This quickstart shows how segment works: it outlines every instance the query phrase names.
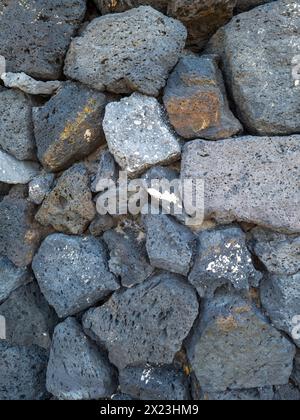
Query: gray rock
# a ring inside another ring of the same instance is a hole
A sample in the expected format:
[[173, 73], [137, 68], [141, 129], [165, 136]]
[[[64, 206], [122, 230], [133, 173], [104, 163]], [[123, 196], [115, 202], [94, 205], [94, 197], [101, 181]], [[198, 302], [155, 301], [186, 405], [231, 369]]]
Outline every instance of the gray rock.
[[283, 386], [277, 387], [275, 389], [275, 393], [274, 400], [279, 401], [300, 401], [300, 392], [298, 388], [292, 384], [288, 384]]
[[113, 291], [118, 289], [119, 285], [113, 275], [108, 270], [108, 265], [106, 251], [102, 242], [92, 237], [84, 237], [70, 236], [62, 234], [54, 234], [47, 237], [42, 244], [33, 261], [32, 267], [42, 292], [50, 305], [53, 306], [60, 318], [75, 314], [91, 306], [102, 299], [106, 297]]
[[39, 166], [37, 163], [26, 161], [19, 161], [14, 157], [0, 150], [0, 182], [11, 184], [26, 184], [30, 182], [39, 172]]
[[196, 294], [192, 288], [180, 278], [174, 275], [166, 274], [161, 274], [130, 289], [114, 293], [110, 300], [100, 307], [88, 311], [83, 320], [84, 330], [108, 350], [110, 361], [121, 370], [130, 365], [142, 365], [149, 364], [154, 365], [171, 364], [176, 353], [180, 350], [183, 340], [187, 337], [198, 314], [198, 303]]
[[8, 258], [0, 256], [0, 304], [4, 302], [14, 290], [30, 281], [31, 277], [28, 270], [21, 268], [16, 267]]
[[295, 343], [300, 347], [300, 336], [298, 340], [293, 333], [295, 326], [294, 317], [300, 316], [300, 272], [292, 276], [281, 276], [271, 275], [266, 277], [261, 286], [261, 299], [263, 306], [276, 328], [286, 332], [288, 334], [293, 338]]
[[102, 127], [102, 122], [106, 100], [105, 95], [87, 88], [79, 84], [70, 82], [65, 82], [55, 95], [43, 106], [38, 108], [33, 108], [34, 129], [38, 152], [39, 159], [46, 169], [55, 172], [65, 169], [75, 162], [90, 154], [105, 142]]
[[117, 387], [115, 371], [109, 363], [105, 354], [93, 343], [85, 336], [79, 323], [73, 318], [69, 318], [55, 328], [47, 371], [47, 387], [48, 391], [59, 399], [70, 400], [86, 400], [104, 398], [110, 397]]
[[162, 14], [150, 7], [140, 7], [123, 13], [106, 15], [92, 21], [80, 37], [73, 39], [65, 61], [65, 74], [72, 79], [78, 80], [96, 89], [119, 93], [128, 93], [139, 91], [148, 95], [157, 96], [160, 90], [165, 84], [169, 72], [176, 64], [185, 44], [187, 34], [184, 26], [179, 22]]
[[172, 366], [153, 367], [148, 365], [145, 366], [129, 367], [121, 371], [119, 377], [120, 389], [123, 393], [128, 394], [136, 399], [143, 400], [157, 401], [160, 400], [188, 400], [190, 399], [187, 379], [183, 372], [179, 371]]
[[115, 159], [122, 169], [127, 171], [132, 176], [137, 175], [154, 165], [169, 163], [176, 160], [180, 157], [181, 148], [179, 142], [166, 123], [161, 106], [155, 98], [151, 98], [137, 93], [135, 93], [128, 98], [124, 98], [119, 102], [111, 103], [107, 105], [103, 124], [104, 130], [109, 148]]
[[292, 374], [292, 378], [296, 383], [298, 386], [299, 388], [300, 386], [300, 351], [298, 348], [296, 355], [294, 363], [294, 369]]
[[28, 347], [14, 346], [4, 341], [0, 340], [0, 400], [44, 400], [47, 394], [45, 386], [47, 362], [47, 351], [36, 346]]
[[250, 389], [248, 390], [239, 390], [233, 391], [229, 390], [224, 392], [214, 392], [204, 393], [201, 400], [210, 401], [268, 401], [273, 400], [274, 396], [274, 391], [272, 391], [272, 398], [264, 398], [259, 389]]
[[187, 275], [192, 267], [194, 254], [196, 246], [196, 237], [188, 228], [176, 222], [172, 217], [165, 215], [149, 215], [144, 218], [147, 234], [146, 246], [150, 261], [152, 266], [158, 268], [175, 273], [183, 275]]
[[224, 285], [240, 290], [249, 290], [251, 286], [258, 287], [259, 283], [263, 276], [254, 268], [251, 255], [246, 246], [246, 236], [240, 228], [236, 227], [228, 227], [219, 229], [200, 232], [198, 236], [199, 240], [199, 245], [194, 266], [189, 276], [189, 281], [197, 290], [200, 296], [212, 298], [216, 290]]
[[42, 173], [31, 180], [29, 184], [29, 197], [28, 197], [31, 202], [37, 205], [40, 205], [48, 194], [49, 194], [53, 185], [55, 178], [56, 177], [52, 174]]
[[266, 318], [248, 301], [238, 295], [229, 294], [222, 291], [213, 299], [209, 299], [203, 302], [202, 315], [198, 325], [194, 329], [194, 333], [190, 341], [187, 345], [188, 356], [193, 370], [204, 392], [223, 392], [228, 389], [236, 390], [287, 384], [292, 371], [293, 361], [295, 354], [295, 347], [267, 322]]
[[236, 7], [239, 12], [246, 11], [250, 9], [272, 1], [275, 1], [273, 0], [237, 0], [237, 5]]
[[106, 180], [110, 180], [116, 183], [118, 179], [119, 169], [118, 171], [118, 166], [115, 161], [113, 156], [112, 155], [109, 151], [104, 151], [101, 155], [97, 171], [95, 178], [92, 183], [91, 188], [92, 192], [97, 192], [97, 186], [100, 180], [101, 181]]
[[89, 224], [94, 218], [96, 214], [95, 206], [92, 200], [92, 195], [90, 189], [90, 182], [88, 172], [86, 168], [83, 164], [76, 164], [62, 174], [58, 180], [56, 185], [43, 202], [42, 205], [36, 215], [36, 220], [44, 226], [52, 225], [55, 230], [66, 233], [75, 234], [81, 234], [86, 230]]
[[24, 3], [17, 0], [11, 0], [7, 2], [1, 2], [0, 11], [0, 32], [2, 35], [2, 40], [0, 48], [0, 54], [6, 58], [7, 68], [7, 72], [24, 72], [38, 79], [47, 79], [56, 80], [60, 78], [64, 58], [72, 36], [74, 35], [85, 15], [86, 5], [85, 0], [66, 0], [62, 2], [59, 0], [28, 0]]
[[280, 137], [246, 137], [225, 140], [214, 143], [197, 140], [189, 143], [185, 146], [182, 163], [182, 179], [189, 178], [204, 180], [205, 186], [205, 219], [214, 219], [220, 223], [226, 224], [236, 220], [259, 225], [272, 229], [292, 233], [300, 232], [300, 216], [297, 203], [300, 199], [300, 190], [297, 186], [299, 181], [300, 136]]
[[240, 118], [250, 133], [262, 135], [288, 135], [300, 132], [299, 88], [294, 85], [292, 74], [293, 68], [292, 61], [294, 57], [300, 54], [300, 17], [297, 1], [280, 0], [269, 3], [233, 18], [229, 24], [219, 30], [210, 42], [208, 51], [219, 54], [222, 58], [225, 75]]
[[45, 82], [36, 80], [24, 73], [5, 73], [0, 76], [3, 81], [5, 86], [11, 88], [18, 89], [28, 94], [35, 95], [51, 95], [56, 92], [56, 91], [61, 85], [61, 81], [51, 81]]
[[95, 218], [92, 222], [89, 227], [89, 231], [92, 235], [96, 237], [102, 235], [104, 231], [105, 232], [115, 227], [116, 227], [117, 221], [112, 217], [109, 214], [105, 215], [101, 215], [97, 214]]
[[0, 181], [0, 195], [2, 198], [9, 193], [11, 186], [10, 184], [7, 184]]

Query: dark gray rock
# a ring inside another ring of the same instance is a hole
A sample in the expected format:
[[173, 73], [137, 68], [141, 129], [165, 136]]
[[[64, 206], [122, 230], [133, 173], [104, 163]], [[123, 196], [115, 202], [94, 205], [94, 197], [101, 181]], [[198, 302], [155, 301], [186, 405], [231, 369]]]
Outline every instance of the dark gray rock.
[[275, 0], [237, 0], [237, 5], [236, 7], [238, 12], [246, 11], [252, 8], [259, 6], [263, 4], [268, 3]]
[[107, 398], [111, 396], [117, 387], [115, 370], [109, 363], [106, 355], [92, 342], [85, 336], [79, 323], [73, 318], [69, 318], [55, 328], [47, 371], [47, 387], [48, 391], [59, 399], [70, 400], [85, 400]]
[[214, 392], [204, 393], [201, 400], [208, 401], [268, 401], [273, 400], [274, 396], [274, 391], [269, 391], [270, 395], [266, 397], [261, 393], [259, 389], [251, 389], [247, 390], [239, 390], [233, 391], [229, 390], [224, 392]]
[[296, 383], [298, 386], [299, 388], [300, 386], [300, 351], [298, 348], [296, 355], [294, 363], [294, 369], [292, 374], [292, 378]]
[[42, 244], [33, 261], [32, 267], [42, 292], [50, 305], [54, 307], [59, 317], [64, 317], [75, 314], [91, 306], [107, 296], [113, 291], [120, 287], [113, 275], [109, 271], [106, 250], [102, 242], [93, 237], [88, 236], [86, 237], [70, 236], [62, 234], [54, 234], [47, 237]]
[[55, 178], [56, 177], [52, 174], [43, 173], [32, 179], [29, 184], [29, 197], [28, 197], [30, 201], [37, 205], [40, 205], [48, 194], [49, 194], [53, 185]]
[[161, 11], [162, 13], [166, 13], [168, 4], [170, 0], [120, 0], [116, 1], [106, 0], [94, 0], [94, 2], [100, 10], [102, 14], [113, 13], [118, 13], [123, 12], [132, 8], [141, 6], [146, 5], [150, 6], [156, 9]]
[[83, 320], [84, 330], [108, 350], [110, 361], [121, 370], [130, 365], [142, 365], [149, 364], [154, 365], [171, 364], [176, 353], [180, 350], [183, 341], [189, 333], [198, 314], [198, 303], [196, 293], [185, 281], [175, 275], [161, 274], [125, 291], [116, 292], [109, 301], [99, 308], [89, 310]]
[[29, 271], [27, 269], [21, 268], [16, 267], [8, 258], [0, 256], [0, 304], [8, 298], [11, 293], [19, 287], [27, 283], [31, 278]]
[[104, 151], [101, 155], [97, 172], [95, 178], [92, 183], [91, 188], [93, 192], [97, 192], [97, 186], [100, 180], [101, 181], [106, 180], [110, 180], [116, 183], [118, 179], [118, 172], [119, 174], [118, 166], [115, 161], [113, 156], [112, 155], [109, 151]]
[[95, 218], [92, 222], [89, 227], [89, 231], [92, 235], [96, 237], [102, 235], [104, 231], [105, 232], [115, 227], [116, 227], [117, 221], [112, 217], [108, 214], [104, 215], [101, 215], [97, 214]]
[[283, 386], [277, 387], [275, 387], [275, 393], [274, 400], [279, 401], [300, 401], [300, 392], [299, 388], [298, 388], [292, 384], [288, 384]]

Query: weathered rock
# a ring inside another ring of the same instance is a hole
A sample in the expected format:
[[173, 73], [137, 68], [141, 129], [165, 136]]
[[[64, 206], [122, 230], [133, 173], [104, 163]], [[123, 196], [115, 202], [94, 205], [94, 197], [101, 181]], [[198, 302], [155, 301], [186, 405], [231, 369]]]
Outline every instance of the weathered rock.
[[131, 97], [122, 99], [120, 102], [111, 103], [107, 105], [103, 124], [104, 130], [109, 148], [115, 159], [122, 169], [127, 171], [130, 175], [134, 176], [157, 164], [165, 164], [178, 159], [180, 155], [181, 149], [179, 142], [169, 128], [165, 121], [162, 108], [156, 99], [144, 96], [135, 92]]
[[101, 215], [97, 214], [95, 218], [90, 225], [89, 228], [90, 233], [94, 236], [99, 236], [103, 234], [103, 232], [105, 232], [115, 227], [117, 223], [115, 219], [108, 214], [106, 215]]
[[183, 275], [187, 275], [192, 267], [194, 254], [196, 246], [196, 237], [188, 228], [178, 223], [172, 218], [166, 215], [147, 215], [144, 219], [147, 232], [146, 239], [147, 237], [146, 246], [150, 261], [152, 266], [158, 268], [175, 273]]
[[118, 166], [115, 161], [113, 156], [112, 155], [109, 151], [104, 151], [101, 155], [100, 159], [99, 164], [95, 178], [92, 183], [91, 188], [92, 192], [97, 192], [97, 187], [98, 183], [104, 180], [110, 180], [116, 183], [118, 179], [118, 172], [119, 174]]
[[108, 349], [110, 361], [121, 370], [130, 365], [144, 365], [148, 363], [152, 365], [171, 364], [176, 352], [180, 350], [183, 341], [188, 334], [198, 314], [198, 303], [195, 291], [182, 279], [170, 274], [161, 274], [130, 289], [114, 293], [110, 300], [102, 306], [88, 311], [83, 320], [84, 330]]
[[31, 180], [29, 184], [29, 197], [28, 197], [30, 201], [37, 205], [40, 205], [48, 194], [50, 193], [55, 179], [55, 176], [52, 174], [42, 173]]
[[23, 268], [19, 268], [14, 265], [8, 258], [0, 256], [0, 304], [7, 299], [12, 292], [19, 287], [30, 281], [30, 276], [29, 271]]
[[30, 182], [39, 172], [39, 166], [37, 163], [26, 161], [22, 161], [18, 160], [14, 157], [0, 150], [0, 182], [11, 184], [26, 184]]
[[24, 73], [5, 73], [0, 76], [6, 87], [18, 89], [28, 94], [35, 95], [51, 95], [56, 92], [61, 85], [61, 81], [51, 81], [45, 82], [36, 80]]
[[198, 236], [199, 244], [196, 260], [192, 270], [189, 276], [189, 281], [197, 290], [200, 296], [212, 298], [216, 290], [225, 285], [240, 290], [249, 290], [251, 286], [257, 287], [263, 275], [255, 269], [253, 265], [251, 255], [246, 246], [246, 236], [240, 228], [236, 227], [228, 227], [219, 229], [200, 232]]
[[276, 385], [284, 385], [288, 383], [292, 368], [295, 351], [295, 347], [266, 321], [264, 316], [248, 301], [237, 295], [229, 294], [221, 291], [214, 299], [203, 301], [203, 310], [200, 322], [195, 328], [191, 341], [187, 346], [189, 360], [197, 378], [203, 390], [209, 392], [246, 389]]
[[11, 1], [1, 2], [0, 11], [0, 32], [2, 35], [2, 40], [0, 48], [0, 54], [6, 58], [7, 68], [7, 72], [24, 72], [38, 79], [47, 79], [56, 80], [60, 78], [64, 57], [71, 39], [84, 17], [86, 8], [86, 4], [84, 0], [69, 0], [62, 2], [59, 0], [53, 0], [50, 2], [46, 0], [28, 0], [24, 3], [17, 0], [9, 0]]
[[46, 350], [40, 348], [36, 346], [28, 347], [15, 346], [11, 345], [5, 341], [0, 340], [0, 400], [38, 400], [45, 399], [47, 394], [45, 386], [47, 361]]
[[70, 82], [65, 82], [55, 95], [42, 107], [33, 109], [34, 130], [36, 139], [39, 160], [47, 170], [54, 171], [59, 171], [68, 167], [73, 163], [92, 153], [99, 146], [104, 142], [104, 137], [102, 127], [102, 121], [107, 98], [103, 94], [94, 91], [76, 83]]
[[274, 400], [279, 401], [300, 401], [300, 391], [297, 387], [292, 384], [287, 384], [287, 385], [276, 387], [275, 392]]
[[70, 400], [86, 400], [104, 398], [110, 397], [117, 387], [115, 371], [109, 363], [105, 354], [92, 342], [85, 336], [79, 323], [73, 318], [69, 318], [55, 328], [47, 371], [47, 387], [48, 391], [59, 399]]
[[201, 138], [211, 140], [223, 139], [237, 134], [242, 131], [242, 126], [229, 109], [223, 79], [215, 58], [207, 55], [202, 57], [194, 56], [189, 56], [183, 57], [169, 78], [164, 93], [164, 103], [168, 113], [171, 123], [179, 135], [187, 139]]
[[48, 305], [35, 282], [32, 282], [19, 288], [11, 293], [10, 297], [0, 306], [0, 315], [4, 317], [6, 322], [6, 340], [12, 344], [26, 346], [37, 345], [46, 349], [50, 347], [52, 333], [57, 322], [57, 319], [53, 310]]
[[300, 136], [280, 137], [254, 137], [249, 136], [233, 139], [229, 139], [215, 143], [202, 141], [194, 141], [187, 144], [184, 149], [181, 175], [182, 179], [189, 178], [203, 179], [205, 183], [205, 219], [213, 219], [220, 223], [226, 224], [235, 220], [259, 225], [276, 230], [292, 233], [300, 232], [300, 217], [298, 205], [300, 198], [299, 178], [300, 142]]
[[154, 96], [158, 96], [160, 90], [165, 84], [169, 72], [176, 64], [185, 44], [187, 34], [184, 26], [178, 21], [167, 17], [150, 7], [145, 6], [118, 14], [111, 14], [95, 19], [90, 23], [81, 36], [73, 39], [65, 61], [65, 74], [72, 79], [78, 80], [96, 89], [119, 93], [129, 93], [137, 91]]
[[96, 213], [95, 206], [92, 200], [92, 195], [90, 189], [90, 183], [87, 168], [82, 164], [76, 164], [64, 172], [57, 182], [57, 184], [51, 192], [45, 199], [36, 216], [36, 220], [45, 226], [52, 225], [57, 231], [74, 234], [79, 234], [83, 233], [94, 218]]
[[261, 286], [261, 299], [263, 306], [276, 328], [284, 331], [292, 337], [299, 348], [300, 346], [300, 340], [293, 336], [293, 332], [295, 328], [294, 317], [300, 316], [300, 272], [292, 276], [278, 276], [274, 275], [266, 277]]
[[298, 348], [296, 355], [294, 363], [294, 369], [292, 374], [292, 378], [296, 383], [298, 386], [299, 388], [300, 386], [300, 351]]
[[273, 0], [237, 0], [237, 5], [236, 7], [239, 12], [246, 11], [250, 9], [272, 1], [275, 1]]
[[143, 400], [190, 400], [188, 383], [184, 373], [177, 370], [173, 366], [152, 367], [148, 365], [145, 366], [129, 367], [121, 371], [119, 377], [120, 388], [121, 392], [128, 394], [136, 399]]
[[120, 287], [113, 275], [109, 272], [107, 259], [106, 250], [102, 242], [92, 237], [86, 237], [70, 236], [62, 234], [54, 234], [47, 237], [42, 244], [33, 261], [32, 267], [42, 292], [50, 305], [53, 306], [60, 318], [75, 314], [91, 306], [107, 296], [113, 291]]
[[292, 75], [292, 61], [294, 57], [300, 54], [300, 13], [297, 1], [280, 0], [263, 5], [248, 12], [234, 17], [228, 25], [220, 29], [212, 39], [207, 51], [217, 53], [222, 57], [224, 70], [228, 85], [237, 108], [240, 119], [251, 133], [262, 135], [287, 135], [300, 132], [299, 88], [294, 85]]
[[101, 12], [102, 14], [113, 13], [118, 13], [126, 11], [134, 7], [138, 7], [140, 6], [147, 5], [159, 10], [163, 13], [167, 13], [167, 6], [170, 0], [119, 0], [115, 1], [107, 0], [93, 0]]

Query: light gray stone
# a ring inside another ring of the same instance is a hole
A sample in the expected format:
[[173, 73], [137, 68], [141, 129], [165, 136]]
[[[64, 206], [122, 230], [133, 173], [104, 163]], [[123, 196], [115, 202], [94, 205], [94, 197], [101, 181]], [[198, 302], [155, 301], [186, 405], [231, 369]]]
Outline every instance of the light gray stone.
[[51, 95], [56, 92], [61, 85], [61, 81], [51, 81], [45, 82], [36, 80], [24, 73], [5, 73], [0, 76], [3, 81], [5, 86], [11, 88], [18, 89], [28, 94], [35, 95]]
[[31, 279], [30, 273], [27, 269], [21, 268], [16, 267], [8, 258], [0, 256], [0, 304], [4, 302], [14, 290], [30, 281]]
[[44, 173], [42, 173], [31, 180], [29, 184], [29, 191], [28, 193], [29, 197], [28, 197], [31, 202], [37, 205], [40, 205], [48, 194], [49, 194], [53, 185], [55, 178], [54, 174], [48, 173], [50, 174]]
[[102, 181], [106, 180], [110, 180], [116, 183], [117, 183], [119, 171], [118, 166], [115, 161], [114, 158], [110, 152], [106, 150], [101, 155], [97, 171], [95, 178], [92, 183], [91, 188], [92, 192], [97, 192], [97, 186], [100, 180], [100, 186]]
[[0, 182], [11, 184], [26, 184], [30, 182], [39, 172], [39, 166], [37, 163], [26, 161], [20, 161], [5, 152], [0, 150]]

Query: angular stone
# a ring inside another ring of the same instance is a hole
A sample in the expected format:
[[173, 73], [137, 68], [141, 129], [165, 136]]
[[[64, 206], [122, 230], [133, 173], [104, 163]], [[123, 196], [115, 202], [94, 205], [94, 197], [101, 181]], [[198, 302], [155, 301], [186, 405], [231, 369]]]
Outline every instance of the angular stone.
[[275, 1], [273, 0], [237, 0], [237, 5], [236, 7], [239, 12], [246, 11], [250, 9], [272, 1]]
[[97, 171], [95, 178], [92, 183], [91, 188], [92, 192], [97, 192], [97, 188], [99, 181], [108, 180], [110, 180], [116, 183], [118, 179], [118, 172], [119, 174], [118, 166], [115, 161], [113, 156], [112, 155], [109, 151], [104, 151], [101, 155]]
[[56, 186], [46, 198], [36, 215], [36, 220], [44, 226], [52, 225], [57, 231], [73, 234], [81, 234], [86, 230], [90, 222], [94, 219], [96, 212], [90, 189], [90, 182], [87, 169], [83, 164], [76, 164], [64, 172], [57, 182]]
[[190, 341], [187, 345], [188, 356], [193, 370], [203, 390], [209, 392], [246, 389], [276, 385], [284, 385], [288, 383], [291, 374], [295, 352], [295, 347], [267, 322], [266, 318], [248, 301], [237, 295], [232, 295], [222, 291], [213, 299], [204, 301], [201, 319], [198, 325], [194, 329], [194, 333]]
[[52, 174], [42, 173], [36, 177], [31, 180], [29, 184], [29, 197], [28, 197], [30, 201], [37, 205], [40, 205], [48, 194], [49, 194], [53, 185], [55, 178], [56, 177]]
[[0, 32], [2, 35], [2, 40], [0, 48], [0, 54], [6, 58], [7, 68], [7, 72], [24, 72], [38, 79], [47, 79], [56, 80], [60, 78], [64, 58], [72, 36], [74, 35], [84, 17], [86, 8], [86, 4], [84, 0], [67, 0], [62, 2], [61, 0], [26, 0], [26, 3], [15, 0], [10, 0], [5, 2], [1, 2], [0, 11]]
[[0, 304], [7, 299], [12, 292], [19, 287], [23, 285], [31, 279], [30, 277], [29, 271], [23, 268], [19, 268], [14, 265], [8, 258], [0, 256]]
[[91, 306], [106, 297], [113, 291], [118, 289], [119, 285], [114, 276], [109, 271], [106, 250], [102, 242], [92, 237], [86, 237], [70, 236], [62, 234], [54, 234], [47, 237], [42, 244], [33, 261], [32, 267], [42, 292], [50, 305], [53, 306], [60, 318], [75, 314]]
[[180, 157], [181, 148], [179, 142], [170, 129], [165, 121], [162, 108], [156, 99], [152, 98], [136, 93], [128, 98], [124, 98], [119, 102], [111, 103], [107, 105], [103, 124], [104, 130], [109, 148], [115, 159], [122, 169], [127, 171], [129, 175], [134, 176], [141, 173], [152, 166], [159, 164], [166, 164], [176, 160]]
[[11, 184], [26, 184], [30, 182], [39, 172], [39, 166], [37, 163], [26, 161], [22, 161], [18, 160], [14, 157], [0, 150], [0, 182]]
[[103, 232], [105, 232], [115, 227], [117, 223], [117, 221], [112, 217], [109, 214], [105, 215], [101, 215], [97, 214], [95, 218], [92, 222], [89, 227], [89, 232], [94, 236], [99, 236], [103, 234]]
[[110, 361], [121, 370], [130, 365], [144, 365], [148, 363], [152, 365], [171, 364], [176, 353], [180, 350], [183, 341], [189, 333], [198, 314], [199, 305], [195, 291], [183, 280], [175, 275], [161, 274], [130, 289], [114, 293], [110, 300], [100, 307], [88, 311], [83, 320], [84, 330], [108, 350]]
[[109, 398], [117, 388], [116, 377], [116, 373], [112, 366], [108, 362], [107, 357], [98, 347], [85, 336], [79, 323], [73, 318], [69, 318], [55, 328], [47, 371], [47, 387], [48, 391], [59, 399], [68, 400], [85, 400], [105, 398]]
[[236, 227], [229, 227], [213, 230], [203, 231], [198, 234], [199, 244], [196, 260], [192, 270], [189, 276], [189, 281], [197, 290], [200, 296], [212, 298], [216, 290], [225, 285], [240, 290], [249, 290], [251, 286], [258, 287], [259, 283], [263, 275], [254, 268], [251, 255], [246, 246], [246, 236], [240, 228]]
[[73, 39], [65, 61], [65, 74], [69, 77], [79, 81], [101, 91], [105, 90], [117, 93], [128, 93], [139, 91], [147, 95], [158, 96], [160, 89], [164, 86], [169, 73], [176, 64], [185, 44], [187, 34], [185, 28], [180, 22], [166, 16], [149, 6], [133, 9], [123, 13], [106, 15], [92, 21], [80, 37]]
[[45, 386], [47, 362], [47, 351], [36, 346], [27, 347], [15, 346], [11, 345], [5, 341], [0, 340], [0, 400], [43, 400], [47, 395]]
[[206, 55], [208, 56], [187, 56], [182, 58], [168, 80], [168, 83], [165, 89], [163, 98], [171, 123], [179, 135], [187, 139], [203, 138], [209, 140], [217, 140], [222, 139], [236, 135], [242, 131], [242, 126], [229, 109], [224, 83], [215, 57]]
[[107, 0], [93, 0], [103, 15], [109, 13], [118, 13], [126, 11], [132, 8], [141, 6], [146, 5], [150, 6], [164, 13], [168, 12], [167, 11], [167, 6], [170, 0], [119, 0], [115, 1]]
[[107, 98], [103, 94], [94, 91], [76, 83], [70, 82], [65, 82], [55, 95], [44, 106], [33, 109], [34, 129], [38, 152], [39, 159], [46, 169], [52, 171], [60, 171], [67, 168], [73, 163], [92, 153], [98, 147], [104, 142], [104, 137], [102, 127], [102, 121]]
[[184, 147], [181, 178], [193, 178], [204, 180], [205, 186], [205, 218], [215, 220], [220, 223], [227, 224], [235, 220], [260, 225], [271, 229], [292, 233], [300, 232], [300, 217], [298, 205], [300, 198], [299, 178], [300, 174], [299, 166], [300, 156], [300, 136], [280, 137], [245, 137], [230, 139], [214, 143], [197, 140], [189, 143]]
[[56, 92], [56, 91], [61, 85], [61, 81], [51, 81], [45, 82], [36, 80], [24, 73], [5, 73], [0, 76], [3, 81], [5, 86], [11, 88], [18, 89], [28, 94], [35, 95], [51, 95]]
[[300, 13], [298, 1], [279, 0], [269, 3], [233, 18], [229, 24], [219, 30], [210, 43], [208, 51], [219, 54], [222, 58], [225, 75], [241, 121], [250, 133], [262, 135], [288, 135], [300, 132], [299, 88], [293, 84], [293, 58], [300, 55]]

